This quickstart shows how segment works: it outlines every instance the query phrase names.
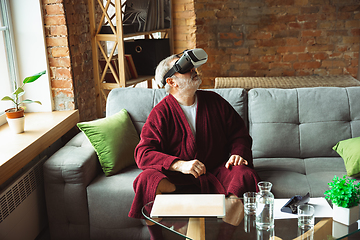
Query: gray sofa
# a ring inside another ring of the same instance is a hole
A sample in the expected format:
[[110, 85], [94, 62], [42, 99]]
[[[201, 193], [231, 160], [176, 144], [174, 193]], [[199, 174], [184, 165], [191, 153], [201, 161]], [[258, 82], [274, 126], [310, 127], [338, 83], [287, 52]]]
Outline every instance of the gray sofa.
[[[247, 123], [253, 140], [254, 165], [262, 180], [273, 182], [272, 191], [276, 198], [289, 198], [296, 194], [303, 195], [310, 191], [311, 197], [321, 197], [327, 188], [327, 183], [336, 175], [342, 176], [346, 171], [343, 161], [331, 148], [340, 140], [360, 136], [360, 87], [348, 88], [310, 88], [288, 89], [253, 89], [247, 92], [243, 89], [235, 88], [213, 90], [228, 100]], [[136, 166], [132, 166], [111, 177], [106, 177], [102, 172], [93, 148], [83, 133], [79, 133], [62, 148], [46, 161], [44, 165], [45, 191], [51, 237], [53, 239], [150, 239], [143, 221], [126, 217], [134, 196], [132, 182], [140, 172]], [[110, 116], [124, 108], [128, 111], [136, 128], [139, 133], [151, 109], [166, 95], [164, 90], [157, 90], [134, 88], [113, 89], [108, 97], [106, 115]]]

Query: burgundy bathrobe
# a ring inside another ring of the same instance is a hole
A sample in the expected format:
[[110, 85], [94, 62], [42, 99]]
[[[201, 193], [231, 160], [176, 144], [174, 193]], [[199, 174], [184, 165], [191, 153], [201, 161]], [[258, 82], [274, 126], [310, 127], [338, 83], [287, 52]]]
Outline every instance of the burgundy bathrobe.
[[[196, 119], [196, 138], [194, 137], [185, 115], [176, 99], [171, 94], [167, 96], [153, 108], [142, 129], [140, 142], [135, 150], [135, 160], [139, 168], [144, 171], [134, 180], [135, 197], [128, 217], [142, 218], [141, 209], [145, 204], [155, 199], [156, 188], [161, 180], [166, 178], [179, 188], [186, 188], [194, 185], [199, 189], [199, 193], [222, 193], [227, 195], [231, 193], [239, 196], [248, 191], [257, 191], [257, 184], [259, 177], [253, 169], [252, 153], [251, 149], [252, 140], [243, 120], [227, 101], [216, 93], [211, 91], [197, 90], [198, 103]], [[206, 174], [196, 179], [193, 175], [170, 171], [169, 167], [176, 160], [195, 160], [202, 161], [206, 167]], [[233, 166], [229, 169], [225, 168], [225, 164], [231, 155], [239, 155], [248, 161], [248, 165]]]

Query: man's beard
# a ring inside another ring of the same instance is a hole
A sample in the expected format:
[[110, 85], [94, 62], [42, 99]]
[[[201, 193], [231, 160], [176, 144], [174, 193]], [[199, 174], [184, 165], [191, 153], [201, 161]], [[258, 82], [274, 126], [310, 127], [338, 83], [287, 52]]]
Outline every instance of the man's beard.
[[186, 79], [178, 79], [179, 90], [182, 94], [187, 93], [189, 93], [197, 90], [202, 82], [202, 81], [195, 71], [194, 71], [191, 76], [190, 78]]

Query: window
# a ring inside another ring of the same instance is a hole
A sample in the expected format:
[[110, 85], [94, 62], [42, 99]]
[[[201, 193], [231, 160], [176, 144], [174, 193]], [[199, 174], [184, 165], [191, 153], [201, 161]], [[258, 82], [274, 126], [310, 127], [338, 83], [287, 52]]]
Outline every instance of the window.
[[[4, 96], [12, 93], [15, 87], [13, 86], [15, 78], [18, 85], [24, 78], [47, 69], [47, 74], [42, 77], [36, 82], [26, 85], [24, 89], [26, 92], [22, 97], [43, 102], [42, 105], [36, 104], [30, 104], [26, 105], [26, 112], [47, 112], [52, 111], [52, 102], [47, 53], [42, 12], [41, 1], [37, 0], [0, 0], [0, 94], [0, 99]], [[13, 107], [10, 101], [0, 101], [0, 125], [6, 122], [5, 115], [3, 114], [5, 109]], [[28, 16], [31, 12], [31, 17]]]
[[[15, 88], [14, 84], [14, 80], [16, 80], [16, 75], [15, 66], [13, 41], [12, 34], [11, 30], [12, 30], [11, 26], [9, 6], [7, 0], [0, 0], [0, 99], [6, 95], [11, 95], [11, 94]], [[4, 114], [5, 109], [13, 107], [13, 104], [9, 101], [0, 101], [0, 115]], [[0, 125], [4, 123], [0, 117]]]

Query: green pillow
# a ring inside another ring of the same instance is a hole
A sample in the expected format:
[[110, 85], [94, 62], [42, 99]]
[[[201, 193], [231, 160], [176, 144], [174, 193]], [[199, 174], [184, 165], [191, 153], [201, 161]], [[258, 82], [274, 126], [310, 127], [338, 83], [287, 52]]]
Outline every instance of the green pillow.
[[360, 176], [360, 137], [356, 137], [358, 138], [353, 138], [341, 141], [336, 144], [333, 148], [339, 155], [343, 158], [348, 176], [355, 177]]
[[139, 137], [129, 115], [125, 109], [123, 109], [119, 112], [109, 117], [104, 118], [88, 122], [77, 123], [80, 130], [84, 132], [94, 148], [98, 156], [102, 168], [106, 176], [110, 176], [115, 174], [124, 168], [134, 164], [135, 163], [134, 156], [134, 150], [139, 141]]

